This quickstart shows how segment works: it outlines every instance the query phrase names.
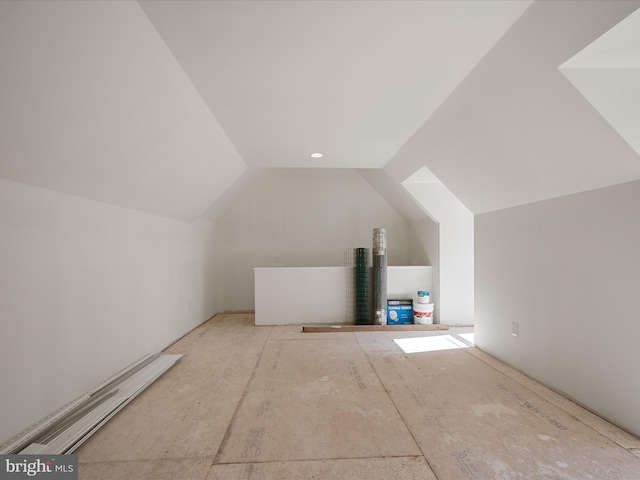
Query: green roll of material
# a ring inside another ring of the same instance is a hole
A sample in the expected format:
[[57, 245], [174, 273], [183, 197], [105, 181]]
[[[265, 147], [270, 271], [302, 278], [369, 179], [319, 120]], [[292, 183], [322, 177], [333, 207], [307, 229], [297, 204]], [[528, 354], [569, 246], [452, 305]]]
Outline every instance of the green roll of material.
[[358, 325], [364, 325], [369, 324], [369, 282], [368, 259], [368, 248], [355, 248], [355, 282], [354, 280], [355, 289], [354, 296], [355, 294], [355, 323]]

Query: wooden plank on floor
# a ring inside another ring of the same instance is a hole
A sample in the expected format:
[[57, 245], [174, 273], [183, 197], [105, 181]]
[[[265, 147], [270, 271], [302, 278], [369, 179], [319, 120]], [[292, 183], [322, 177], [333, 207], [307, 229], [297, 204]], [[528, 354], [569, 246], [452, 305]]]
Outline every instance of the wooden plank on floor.
[[309, 333], [346, 332], [384, 331], [386, 332], [401, 331], [422, 331], [445, 330], [449, 329], [449, 325], [435, 324], [426, 325], [420, 324], [408, 324], [404, 325], [342, 325], [320, 326], [302, 326], [302, 332]]

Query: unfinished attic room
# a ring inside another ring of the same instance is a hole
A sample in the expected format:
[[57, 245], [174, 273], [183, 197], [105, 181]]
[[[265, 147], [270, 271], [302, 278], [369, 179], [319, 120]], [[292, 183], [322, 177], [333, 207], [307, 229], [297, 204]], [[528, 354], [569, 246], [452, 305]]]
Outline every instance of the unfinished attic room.
[[419, 1], [1, 0], [0, 19], [0, 479], [119, 480], [508, 480], [640, 480], [640, 316], [640, 0], [425, 0]]

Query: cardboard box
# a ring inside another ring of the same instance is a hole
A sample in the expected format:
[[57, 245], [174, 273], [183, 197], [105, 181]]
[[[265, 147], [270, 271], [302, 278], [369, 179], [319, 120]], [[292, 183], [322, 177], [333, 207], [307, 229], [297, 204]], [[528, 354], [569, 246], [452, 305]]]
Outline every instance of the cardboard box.
[[393, 325], [414, 324], [413, 299], [389, 299], [387, 302], [387, 325]]

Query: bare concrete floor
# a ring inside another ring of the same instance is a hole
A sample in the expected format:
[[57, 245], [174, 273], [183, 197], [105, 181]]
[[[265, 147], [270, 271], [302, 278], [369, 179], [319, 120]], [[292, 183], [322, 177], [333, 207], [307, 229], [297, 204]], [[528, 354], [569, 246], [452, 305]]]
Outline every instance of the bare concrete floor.
[[169, 348], [166, 353], [183, 353], [183, 359], [117, 415], [78, 450], [80, 479], [223, 480], [289, 479], [446, 480], [471, 479], [640, 480], [640, 440], [619, 429], [473, 347], [469, 348], [472, 328], [452, 328], [448, 331], [408, 332], [302, 333], [300, 327], [254, 327], [252, 314], [217, 315]]

